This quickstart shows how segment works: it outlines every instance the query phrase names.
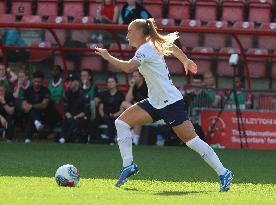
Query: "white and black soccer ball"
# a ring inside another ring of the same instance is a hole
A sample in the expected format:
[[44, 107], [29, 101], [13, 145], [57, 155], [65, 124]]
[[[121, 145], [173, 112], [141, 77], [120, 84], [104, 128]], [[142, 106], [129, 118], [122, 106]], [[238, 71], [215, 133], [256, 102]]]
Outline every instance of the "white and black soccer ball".
[[58, 185], [60, 186], [64, 186], [73, 187], [77, 186], [78, 183], [80, 179], [80, 176], [76, 167], [72, 165], [68, 164], [64, 165], [63, 165], [57, 169], [55, 176], [55, 179]]

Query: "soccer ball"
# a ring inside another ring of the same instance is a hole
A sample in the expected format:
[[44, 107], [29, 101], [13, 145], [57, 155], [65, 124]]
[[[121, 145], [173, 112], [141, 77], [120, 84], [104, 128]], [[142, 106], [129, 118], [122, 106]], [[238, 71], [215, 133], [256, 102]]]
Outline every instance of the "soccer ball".
[[80, 176], [76, 167], [72, 165], [68, 164], [67, 164], [58, 168], [55, 175], [55, 179], [58, 185], [60, 186], [64, 186], [73, 187], [77, 186], [78, 183], [80, 179]]

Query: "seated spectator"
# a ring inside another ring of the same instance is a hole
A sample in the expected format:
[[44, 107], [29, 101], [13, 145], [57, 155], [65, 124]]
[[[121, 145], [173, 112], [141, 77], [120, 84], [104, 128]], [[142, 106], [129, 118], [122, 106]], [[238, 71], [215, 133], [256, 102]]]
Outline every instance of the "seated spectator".
[[62, 143], [69, 142], [87, 142], [87, 137], [82, 133], [87, 130], [88, 122], [90, 118], [90, 110], [89, 97], [81, 90], [81, 86], [79, 81], [79, 77], [74, 73], [70, 73], [68, 79], [68, 90], [65, 94], [63, 99], [65, 116], [64, 116], [62, 132], [62, 136], [59, 140], [59, 143], [64, 144]]
[[130, 86], [127, 94], [125, 99], [126, 99], [123, 104], [126, 109], [132, 105], [144, 99], [148, 98], [148, 90], [145, 80], [139, 71], [137, 70], [138, 71], [134, 71], [132, 75], [132, 79], [130, 82]]
[[12, 72], [8, 67], [6, 71], [4, 64], [0, 64], [0, 82], [3, 82], [7, 89], [7, 92], [12, 92], [12, 85], [17, 79], [16, 73]]
[[[240, 76], [234, 76], [234, 81], [236, 92], [239, 105], [239, 108], [242, 109], [250, 109], [252, 106], [252, 96], [248, 91], [247, 93], [243, 87], [242, 80]], [[233, 90], [229, 92], [231, 93], [227, 93], [226, 92], [226, 97], [230, 94], [229, 99], [227, 103], [229, 108], [235, 109], [236, 107], [236, 105]]]
[[50, 92], [51, 101], [52, 101], [56, 110], [58, 110], [61, 117], [63, 116], [63, 104], [62, 99], [64, 95], [64, 82], [62, 78], [62, 69], [59, 65], [55, 65], [52, 71], [52, 80], [50, 80], [48, 84], [48, 88]]
[[211, 71], [210, 73], [209, 71], [205, 73], [204, 74], [204, 82], [205, 88], [203, 90], [204, 93], [208, 95], [212, 103], [212, 107], [218, 107], [220, 105], [222, 98], [222, 94], [218, 91], [216, 89], [215, 81], [214, 76]]
[[99, 114], [103, 123], [108, 125], [107, 136], [109, 137], [109, 141], [112, 146], [115, 142], [116, 131], [115, 124], [115, 119], [121, 115], [123, 111], [122, 102], [124, 101], [125, 97], [123, 93], [117, 89], [117, 86], [118, 80], [116, 76], [109, 76], [106, 81], [107, 83], [108, 90], [103, 92], [99, 95], [100, 99], [99, 110]]
[[25, 91], [26, 90], [30, 88], [31, 84], [31, 83], [28, 76], [26, 71], [22, 70], [21, 69], [18, 73], [18, 78], [14, 86], [13, 91], [13, 95], [15, 99], [15, 106], [17, 111], [21, 110], [21, 107], [23, 95]]
[[[27, 44], [24, 40], [20, 34], [19, 30], [15, 29], [6, 29], [4, 30], [0, 30], [0, 38], [3, 46], [27, 46]], [[8, 60], [14, 62], [20, 62], [18, 61], [25, 62], [27, 58], [28, 60], [30, 54], [29, 50], [15, 49], [9, 49], [8, 53], [7, 51]]]
[[96, 13], [95, 20], [96, 23], [111, 24], [116, 24], [118, 21], [119, 12], [118, 7], [115, 0], [102, 0], [102, 4], [100, 5], [99, 6]]
[[123, 7], [120, 14], [119, 20], [119, 24], [128, 24], [132, 21], [136, 19], [144, 19], [151, 18], [151, 14], [140, 4], [138, 3], [134, 0], [128, 0], [126, 4]]
[[203, 77], [201, 74], [196, 74], [192, 76], [191, 83], [192, 89], [187, 92], [184, 99], [185, 100], [186, 108], [190, 116], [194, 116], [193, 112], [194, 110], [194, 108], [212, 107], [212, 103], [210, 97], [204, 92], [203, 91], [202, 87], [204, 86]]
[[[95, 23], [106, 24], [116, 24], [118, 21], [119, 12], [118, 7], [115, 0], [102, 0], [102, 4], [98, 6], [94, 20]], [[97, 30], [92, 32], [92, 38], [91, 36], [92, 43], [101, 43], [105, 46], [104, 47], [108, 48], [113, 38], [110, 32], [101, 30]]]
[[[126, 109], [130, 107], [132, 105], [144, 99], [148, 98], [148, 90], [147, 86], [143, 77], [140, 73], [139, 71], [134, 71], [132, 75], [132, 79], [130, 82], [130, 86], [124, 102], [122, 104], [123, 108]], [[138, 145], [139, 140], [142, 126], [134, 126], [132, 132], [133, 139], [133, 143], [136, 145]]]
[[32, 136], [36, 128], [37, 131], [42, 130], [44, 122], [48, 124], [51, 129], [54, 128], [58, 120], [58, 115], [55, 111], [50, 103], [50, 92], [47, 88], [43, 87], [44, 75], [38, 71], [33, 74], [32, 81], [32, 86], [24, 92], [23, 96], [22, 109], [26, 113], [27, 117], [27, 124], [25, 127], [25, 143], [31, 143]]
[[7, 93], [5, 84], [2, 82], [0, 82], [0, 124], [2, 132], [3, 137], [5, 137], [7, 143], [11, 143], [14, 136], [15, 124], [15, 103], [12, 94], [8, 93]]
[[93, 79], [93, 75], [91, 70], [89, 69], [82, 69], [81, 72], [81, 82], [82, 84], [81, 89], [82, 89], [84, 93], [88, 95], [90, 101], [91, 115], [91, 120], [94, 120], [96, 117], [96, 107], [97, 107], [100, 100], [99, 101], [98, 92], [98, 88], [94, 82]]

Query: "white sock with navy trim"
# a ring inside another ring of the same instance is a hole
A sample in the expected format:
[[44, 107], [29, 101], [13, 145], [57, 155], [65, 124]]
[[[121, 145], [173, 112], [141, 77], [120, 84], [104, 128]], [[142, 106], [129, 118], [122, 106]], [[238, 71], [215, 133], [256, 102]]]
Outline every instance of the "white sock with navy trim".
[[119, 147], [121, 155], [123, 162], [123, 167], [129, 166], [133, 161], [132, 146], [132, 134], [130, 129], [131, 127], [125, 122], [121, 120], [117, 119], [115, 120], [115, 124], [117, 131], [117, 136], [118, 136], [117, 140]]
[[216, 172], [219, 176], [222, 175], [224, 175], [226, 171], [226, 169], [222, 164], [217, 155], [214, 151], [208, 144], [203, 141], [197, 136], [196, 137], [187, 142], [186, 145], [193, 150], [200, 154], [200, 155]]

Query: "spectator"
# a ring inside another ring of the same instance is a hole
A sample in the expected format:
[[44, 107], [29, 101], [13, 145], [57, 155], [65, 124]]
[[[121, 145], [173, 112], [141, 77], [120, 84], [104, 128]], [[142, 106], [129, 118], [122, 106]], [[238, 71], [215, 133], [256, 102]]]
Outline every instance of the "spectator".
[[128, 92], [126, 96], [126, 101], [124, 101], [128, 104], [124, 107], [127, 108], [131, 106], [131, 105], [144, 99], [148, 98], [148, 89], [144, 79], [140, 72], [137, 70], [138, 71], [134, 71], [132, 75], [132, 79], [130, 83], [130, 86]]
[[[237, 97], [240, 109], [250, 109], [252, 105], [252, 97], [250, 93], [245, 91], [245, 90], [243, 87], [242, 80], [240, 76], [234, 76], [234, 87], [236, 90]], [[228, 102], [228, 107], [234, 109], [236, 108], [235, 100], [233, 90], [230, 94]], [[229, 93], [226, 93], [226, 96], [229, 95]]]
[[107, 83], [108, 90], [101, 93], [100, 92], [100, 97], [99, 112], [101, 119], [104, 123], [108, 125], [107, 136], [108, 134], [110, 144], [113, 145], [115, 142], [116, 129], [114, 124], [115, 120], [123, 111], [123, 107], [121, 106], [124, 99], [125, 98], [123, 93], [117, 89], [117, 86], [118, 80], [116, 76], [109, 76], [106, 81]]
[[119, 12], [118, 7], [115, 0], [102, 0], [102, 4], [100, 5], [99, 6], [96, 13], [95, 20], [96, 23], [112, 24], [116, 24], [118, 21]]
[[[0, 120], [1, 126], [3, 133], [3, 137], [5, 137], [7, 143], [11, 143], [14, 136], [15, 122], [15, 103], [12, 94], [8, 93], [7, 93], [5, 84], [2, 82], [0, 82]], [[6, 137], [5, 135], [6, 133]]]
[[62, 136], [59, 140], [59, 143], [64, 144], [62, 143], [69, 142], [86, 142], [83, 132], [87, 130], [88, 121], [90, 118], [90, 108], [89, 99], [88, 95], [83, 92], [80, 85], [79, 78], [75, 73], [70, 73], [68, 79], [68, 90], [65, 94], [63, 99], [65, 116], [63, 122]]
[[50, 103], [50, 92], [47, 88], [43, 87], [43, 83], [44, 77], [43, 73], [38, 71], [33, 74], [32, 81], [32, 86], [24, 92], [23, 96], [22, 109], [26, 113], [27, 117], [27, 124], [25, 127], [25, 143], [31, 143], [32, 136], [35, 130], [40, 131], [43, 127], [42, 120], [48, 123], [49, 127], [53, 129], [56, 124], [58, 119], [58, 115], [55, 111]]
[[4, 64], [0, 64], [0, 82], [3, 82], [7, 89], [7, 92], [12, 92], [12, 85], [17, 79], [17, 78], [16, 74], [12, 72], [8, 67], [6, 71]]
[[[148, 90], [147, 86], [143, 77], [140, 73], [139, 71], [134, 71], [132, 75], [132, 80], [131, 80], [129, 89], [127, 94], [125, 100], [122, 105], [124, 109], [126, 109], [132, 105], [144, 99], [148, 98]], [[138, 145], [139, 140], [142, 126], [134, 126], [132, 132], [133, 139], [133, 143], [136, 145]]]
[[144, 19], [151, 18], [151, 14], [140, 4], [138, 3], [134, 0], [128, 0], [126, 4], [123, 7], [120, 14], [119, 20], [119, 24], [128, 24], [132, 21], [136, 19]]
[[26, 90], [30, 88], [31, 84], [31, 83], [28, 76], [26, 71], [22, 70], [21, 69], [18, 73], [17, 81], [14, 86], [13, 93], [13, 95], [15, 99], [15, 106], [17, 111], [21, 110], [21, 107], [23, 95]]
[[60, 116], [64, 115], [63, 114], [63, 104], [62, 99], [64, 95], [64, 82], [62, 78], [62, 69], [59, 65], [55, 65], [52, 71], [52, 80], [50, 80], [48, 84], [48, 88], [50, 92], [51, 100], [54, 104], [54, 106], [59, 112]]
[[191, 82], [192, 89], [186, 94], [184, 99], [188, 113], [192, 116], [196, 115], [193, 113], [194, 109], [195, 108], [212, 107], [212, 103], [211, 100], [208, 95], [204, 92], [203, 91], [202, 87], [204, 86], [203, 77], [201, 74], [195, 74], [192, 79]]
[[[0, 30], [0, 34], [1, 44], [5, 46], [27, 46], [27, 44], [21, 36], [19, 31], [16, 29], [8, 29], [4, 30]], [[23, 61], [23, 62], [27, 60], [25, 59], [29, 59], [30, 52], [28, 51], [30, 50], [14, 49], [9, 49], [9, 52], [7, 52], [8, 58], [8, 60], [14, 62]]]
[[89, 97], [91, 109], [91, 118], [93, 121], [96, 117], [96, 107], [97, 107], [100, 100], [99, 101], [98, 92], [98, 88], [94, 82], [93, 79], [93, 75], [91, 70], [89, 69], [82, 69], [81, 72], [81, 80], [82, 86], [81, 88], [85, 94], [87, 94]]
[[214, 77], [212, 73], [212, 72], [207, 71], [209, 72], [204, 73], [204, 80], [205, 88], [203, 90], [204, 93], [208, 95], [212, 103], [212, 107], [218, 107], [221, 102], [222, 96], [222, 94], [216, 90], [215, 81]]
[[[116, 24], [118, 21], [119, 12], [118, 7], [115, 0], [102, 0], [102, 4], [98, 6], [94, 20], [95, 23], [106, 24]], [[110, 32], [106, 31], [98, 30], [99, 31], [95, 30], [97, 31], [93, 31], [91, 39], [92, 41], [92, 43], [101, 43], [107, 48], [109, 47], [112, 40], [112, 36]]]

